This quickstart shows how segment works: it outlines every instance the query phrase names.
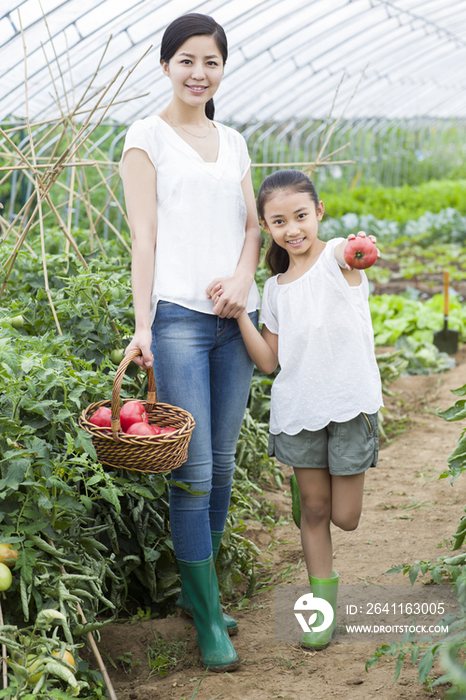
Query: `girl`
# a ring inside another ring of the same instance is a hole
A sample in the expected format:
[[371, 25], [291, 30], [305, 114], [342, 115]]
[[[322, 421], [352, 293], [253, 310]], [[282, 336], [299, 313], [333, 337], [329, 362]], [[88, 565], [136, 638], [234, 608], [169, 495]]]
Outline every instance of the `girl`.
[[[273, 237], [265, 259], [274, 275], [265, 283], [261, 315], [262, 336], [243, 312], [237, 319], [250, 356], [261, 371], [271, 374], [280, 363], [280, 370], [272, 389], [269, 453], [283, 463], [293, 467], [301, 496], [301, 538], [313, 596], [324, 598], [336, 609], [338, 574], [332, 570], [332, 550], [330, 522], [344, 530], [354, 530], [358, 525], [361, 512], [365, 470], [376, 466], [378, 451], [378, 431], [377, 410], [383, 405], [380, 377], [374, 353], [372, 329], [368, 303], [368, 282], [364, 272], [350, 268], [344, 261], [345, 239], [335, 239], [326, 243], [318, 239], [318, 224], [324, 213], [324, 204], [319, 200], [311, 180], [303, 172], [288, 170], [277, 172], [265, 179], [258, 193], [258, 211], [263, 227]], [[335, 616], [331, 627], [321, 632], [304, 632], [301, 643], [305, 648], [322, 649], [328, 645], [335, 627]], [[222, 298], [222, 287], [214, 289], [214, 300]], [[319, 613], [314, 626], [322, 624]]]
[[[229, 506], [236, 445], [249, 393], [253, 365], [244, 345], [236, 318], [243, 311], [253, 325], [257, 325], [259, 294], [253, 278], [260, 252], [260, 236], [245, 140], [234, 130], [214, 121], [213, 97], [220, 84], [228, 52], [225, 32], [211, 17], [194, 13], [177, 18], [165, 31], [161, 46], [161, 68], [173, 87], [172, 100], [160, 114], [135, 122], [127, 133], [122, 164], [122, 175], [132, 240], [132, 281], [136, 326], [134, 337], [127, 349], [141, 348], [140, 366], [153, 364], [159, 400], [185, 409], [193, 415], [196, 425], [189, 445], [188, 460], [173, 476], [186, 487], [170, 487], [170, 525], [174, 548], [182, 578], [182, 590], [179, 605], [193, 616], [203, 664], [216, 671], [234, 670], [240, 662], [227, 633], [237, 632], [237, 622], [222, 613], [214, 564], [220, 543]], [[214, 308], [211, 291], [220, 282], [223, 295]]]

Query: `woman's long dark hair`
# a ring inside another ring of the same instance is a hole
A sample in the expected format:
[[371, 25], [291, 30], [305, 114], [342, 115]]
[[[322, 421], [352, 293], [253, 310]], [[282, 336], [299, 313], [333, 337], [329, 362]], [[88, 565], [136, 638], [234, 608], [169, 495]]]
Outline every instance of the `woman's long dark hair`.
[[[317, 208], [319, 204], [319, 199], [315, 188], [310, 178], [301, 171], [295, 170], [280, 170], [265, 178], [260, 187], [257, 198], [257, 205], [259, 217], [263, 223], [267, 223], [264, 216], [264, 210], [266, 202], [278, 191], [284, 191], [308, 193]], [[286, 272], [289, 266], [289, 256], [287, 251], [276, 243], [272, 238], [265, 256], [266, 263], [273, 275]]]
[[[202, 35], [211, 36], [215, 41], [223, 59], [223, 64], [225, 64], [228, 56], [228, 48], [226, 36], [223, 28], [211, 17], [207, 15], [196, 13], [189, 13], [179, 17], [170, 24], [165, 31], [162, 39], [160, 55], [160, 61], [168, 64], [172, 57], [180, 47], [191, 37]], [[205, 105], [205, 112], [208, 119], [214, 119], [215, 109], [212, 97]]]

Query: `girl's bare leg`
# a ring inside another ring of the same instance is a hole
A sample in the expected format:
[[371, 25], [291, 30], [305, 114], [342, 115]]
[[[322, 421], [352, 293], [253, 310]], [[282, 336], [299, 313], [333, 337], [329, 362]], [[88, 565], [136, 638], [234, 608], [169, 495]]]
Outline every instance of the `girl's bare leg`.
[[333, 524], [343, 530], [348, 531], [355, 530], [358, 526], [362, 508], [364, 481], [365, 472], [359, 474], [344, 476], [331, 476], [331, 520]]
[[330, 533], [330, 521], [332, 506], [332, 483], [328, 469], [310, 468], [296, 468], [294, 472], [297, 480], [301, 496], [301, 538], [306, 565], [309, 575], [318, 578], [330, 578], [332, 574], [332, 545]]
[[356, 529], [361, 515], [365, 473], [345, 476], [331, 476], [327, 469], [312, 469], [298, 468], [294, 470], [301, 495], [301, 539], [308, 573], [316, 578], [331, 578], [333, 569], [332, 546], [330, 531], [330, 521], [342, 530], [349, 531]]

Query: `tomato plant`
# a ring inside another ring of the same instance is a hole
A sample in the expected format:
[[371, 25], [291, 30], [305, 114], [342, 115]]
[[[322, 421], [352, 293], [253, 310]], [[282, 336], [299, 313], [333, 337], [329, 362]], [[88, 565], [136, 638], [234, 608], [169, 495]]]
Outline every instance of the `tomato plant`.
[[[43, 273], [41, 261], [22, 251], [5, 297], [0, 302], [0, 319], [22, 314], [25, 326], [16, 330], [8, 323], [0, 323], [0, 523], [2, 539], [18, 552], [4, 622], [22, 627], [36, 621], [44, 604], [62, 609], [64, 617], [56, 636], [61, 645], [66, 643], [79, 660], [73, 645], [79, 644], [86, 629], [97, 629], [132, 600], [161, 616], [171, 612], [179, 590], [179, 575], [174, 557], [168, 521], [168, 478], [161, 474], [141, 474], [101, 467], [89, 436], [77, 427], [77, 418], [85, 406], [111, 397], [115, 370], [110, 349], [120, 346], [131, 333], [134, 320], [128, 312], [130, 267], [112, 243], [106, 243], [109, 260], [97, 259], [95, 254], [88, 254], [89, 271], [81, 270], [74, 257], [60, 252], [59, 245], [47, 258], [50, 288], [63, 335], [58, 337], [46, 294], [42, 293]], [[237, 458], [242, 474], [235, 477], [235, 492], [228, 527], [228, 542], [221, 551], [226, 552], [224, 574], [226, 585], [242, 576], [250, 577], [255, 553], [234, 522], [247, 509], [259, 518], [260, 506], [249, 494], [259, 488], [246, 476], [263, 457], [258, 446], [266, 443], [265, 426], [255, 433], [254, 459], [248, 459], [253, 439]], [[123, 377], [121, 398], [142, 401], [147, 395], [146, 376], [133, 363]], [[43, 672], [44, 693], [60, 684], [58, 679]], [[52, 646], [45, 653], [29, 644], [26, 651], [47, 658], [57, 649]], [[79, 600], [90, 626], [85, 627], [76, 612], [75, 599]], [[75, 674], [79, 682], [96, 683], [91, 673]], [[96, 291], [98, 284], [103, 291], [108, 306]], [[39, 640], [38, 632], [31, 629], [33, 639]], [[52, 231], [47, 240], [54, 242]]]

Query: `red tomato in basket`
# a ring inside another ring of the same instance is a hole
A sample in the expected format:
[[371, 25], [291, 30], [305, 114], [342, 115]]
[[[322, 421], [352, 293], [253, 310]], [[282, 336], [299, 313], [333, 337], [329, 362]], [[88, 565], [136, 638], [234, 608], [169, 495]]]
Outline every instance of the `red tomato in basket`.
[[170, 434], [175, 432], [176, 430], [175, 428], [167, 426], [168, 427], [161, 428], [159, 434]]
[[126, 433], [132, 424], [141, 422], [148, 423], [148, 418], [144, 406], [138, 401], [131, 401], [124, 403], [120, 411], [120, 418], [121, 430]]
[[111, 427], [111, 410], [107, 407], [99, 407], [92, 415], [89, 419], [89, 422], [99, 427]]
[[152, 426], [145, 422], [137, 422], [139, 423], [134, 423], [124, 432], [129, 435], [147, 436], [151, 436], [158, 435], [158, 430], [157, 432], [156, 426]]

